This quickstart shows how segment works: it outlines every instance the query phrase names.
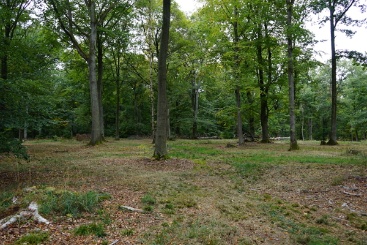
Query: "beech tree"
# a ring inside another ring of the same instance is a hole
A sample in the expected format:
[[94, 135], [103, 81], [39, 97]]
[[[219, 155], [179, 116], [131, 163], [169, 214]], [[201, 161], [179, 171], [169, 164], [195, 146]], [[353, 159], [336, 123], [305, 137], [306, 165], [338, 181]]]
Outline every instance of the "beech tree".
[[288, 64], [288, 70], [289, 96], [289, 103], [290, 125], [290, 150], [294, 150], [298, 149], [297, 139], [296, 139], [295, 104], [295, 85], [294, 76], [293, 47], [294, 39], [292, 18], [293, 20], [293, 12], [294, 0], [286, 0], [287, 12], [287, 42]]
[[[322, 19], [322, 23], [329, 22], [330, 28], [331, 61], [331, 99], [332, 103], [331, 108], [331, 122], [329, 140], [327, 143], [329, 145], [337, 145], [337, 80], [337, 67], [336, 44], [335, 46], [336, 38], [336, 32], [340, 31], [344, 33], [349, 36], [354, 35], [353, 31], [347, 29], [337, 28], [342, 25], [346, 26], [358, 23], [358, 21], [352, 18], [347, 15], [348, 11], [353, 7], [358, 7], [360, 0], [329, 0], [325, 1], [313, 1], [312, 3], [315, 13], [321, 13], [324, 9], [328, 9], [329, 15]], [[360, 5], [359, 7], [363, 8], [365, 5]]]
[[171, 0], [163, 0], [163, 13], [162, 30], [160, 46], [159, 54], [158, 59], [158, 90], [157, 113], [157, 127], [155, 145], [154, 157], [159, 160], [166, 158], [168, 154], [167, 147], [168, 118], [167, 105], [168, 105], [167, 94], [167, 60], [169, 37]]

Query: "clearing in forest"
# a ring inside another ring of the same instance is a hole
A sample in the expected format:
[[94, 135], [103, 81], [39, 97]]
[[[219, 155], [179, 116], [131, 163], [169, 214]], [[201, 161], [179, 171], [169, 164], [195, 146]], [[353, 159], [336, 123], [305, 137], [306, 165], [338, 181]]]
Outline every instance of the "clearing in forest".
[[270, 144], [248, 143], [240, 147], [236, 145], [234, 140], [178, 140], [168, 142], [170, 159], [163, 161], [154, 161], [151, 157], [154, 151], [150, 140], [109, 140], [101, 145], [92, 148], [78, 141], [60, 139], [55, 141], [49, 140], [35, 140], [26, 143], [31, 157], [31, 162], [23, 162], [5, 154], [0, 157], [0, 226], [9, 217], [18, 214], [32, 202], [37, 202], [40, 214], [51, 223], [47, 224], [29, 219], [20, 219], [0, 230], [0, 244], [207, 244], [367, 244], [367, 142], [348, 143], [342, 142], [337, 146], [320, 146], [318, 142], [299, 142], [301, 150], [289, 152], [289, 142], [278, 142]]

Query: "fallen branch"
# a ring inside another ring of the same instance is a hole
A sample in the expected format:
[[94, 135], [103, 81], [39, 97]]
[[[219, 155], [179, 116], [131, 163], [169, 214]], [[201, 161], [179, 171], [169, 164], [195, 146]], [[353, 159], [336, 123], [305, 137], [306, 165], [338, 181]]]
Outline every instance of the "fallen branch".
[[120, 240], [116, 240], [114, 241], [109, 245], [114, 245]]
[[344, 191], [342, 192], [347, 195], [360, 197], [362, 195], [358, 193], [354, 194], [356, 193], [352, 193]]
[[[22, 211], [19, 214], [4, 218], [5, 219], [0, 220], [0, 225], [1, 223], [0, 230], [4, 229], [15, 222], [19, 219], [19, 220], [24, 218], [28, 219], [32, 217], [33, 217], [34, 220], [41, 223], [49, 224], [50, 222], [46, 219], [39, 215], [38, 211], [38, 207], [37, 203], [33, 202], [31, 202], [27, 209], [28, 210]], [[6, 222], [4, 221], [7, 220]]]
[[132, 208], [134, 207], [124, 206], [120, 206], [119, 208], [123, 210], [126, 210], [134, 212], [144, 212], [144, 210], [140, 209]]

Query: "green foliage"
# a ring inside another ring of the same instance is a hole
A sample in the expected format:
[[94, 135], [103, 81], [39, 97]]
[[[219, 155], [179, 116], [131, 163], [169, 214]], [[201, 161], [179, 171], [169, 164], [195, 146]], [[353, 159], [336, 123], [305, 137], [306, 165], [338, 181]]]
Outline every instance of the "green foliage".
[[27, 150], [20, 140], [10, 137], [9, 134], [0, 133], [0, 153], [10, 153], [14, 154], [17, 158], [21, 158], [27, 160], [29, 159], [29, 154], [28, 156]]
[[155, 198], [150, 195], [151, 194], [148, 194], [144, 195], [141, 199], [141, 201], [144, 205], [143, 210], [147, 212], [152, 212], [154, 208], [154, 206], [156, 203], [156, 202]]
[[150, 195], [151, 194], [148, 194], [144, 195], [141, 199], [141, 200], [143, 204], [154, 205], [156, 202], [155, 198]]
[[47, 232], [33, 232], [23, 236], [15, 242], [15, 244], [24, 245], [30, 245], [43, 244], [47, 241], [49, 237], [49, 233]]
[[74, 229], [74, 234], [80, 236], [94, 235], [98, 237], [104, 237], [107, 235], [102, 224], [91, 223], [93, 224], [82, 225]]
[[93, 213], [99, 206], [101, 202], [111, 197], [107, 194], [103, 193], [99, 193], [91, 191], [82, 194], [66, 191], [59, 192], [51, 191], [47, 192], [41, 203], [40, 208], [40, 212], [47, 215], [47, 214], [70, 215], [76, 218], [81, 216], [83, 212]]
[[14, 197], [13, 193], [5, 191], [0, 193], [0, 213], [2, 213], [9, 208], [12, 204], [12, 198]]

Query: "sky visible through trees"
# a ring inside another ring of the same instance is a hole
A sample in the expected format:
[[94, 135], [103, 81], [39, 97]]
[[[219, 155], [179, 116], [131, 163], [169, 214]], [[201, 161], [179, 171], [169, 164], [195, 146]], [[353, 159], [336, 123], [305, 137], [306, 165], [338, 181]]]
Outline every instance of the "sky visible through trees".
[[[316, 44], [315, 51], [319, 52], [319, 54], [315, 54], [315, 58], [319, 60], [324, 62], [330, 58], [330, 39], [329, 32], [327, 24], [320, 28], [319, 23], [312, 23], [317, 21], [320, 16], [312, 15], [312, 19], [307, 23], [307, 28], [315, 34], [316, 39], [320, 40], [320, 43]], [[337, 49], [341, 49], [346, 50], [354, 49], [362, 53], [367, 52], [367, 46], [365, 43], [367, 39], [367, 31], [365, 26], [361, 27], [355, 27], [356, 33], [351, 39], [342, 34], [338, 34]], [[186, 13], [190, 14], [202, 6], [203, 3], [197, 0], [176, 0], [182, 10]], [[351, 9], [352, 16], [359, 16], [358, 18], [362, 19], [365, 18], [361, 13], [355, 9]]]

